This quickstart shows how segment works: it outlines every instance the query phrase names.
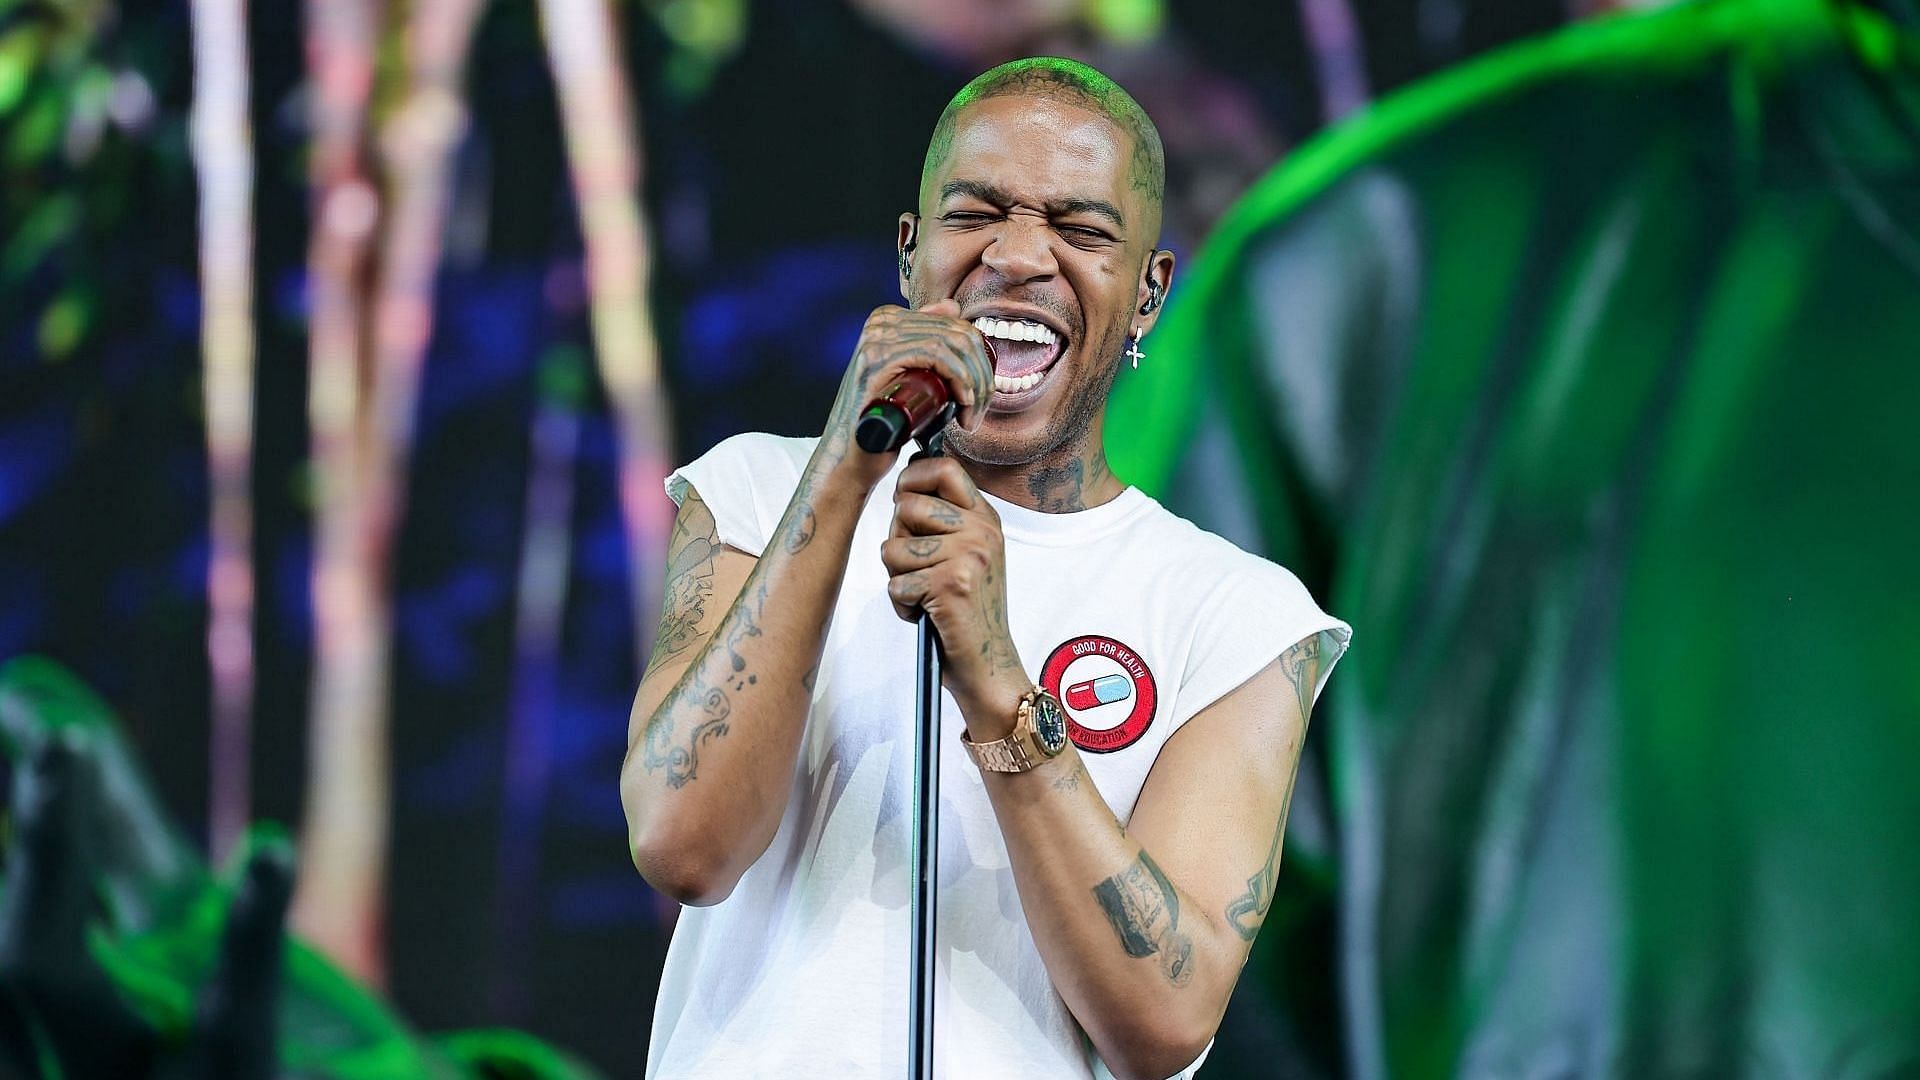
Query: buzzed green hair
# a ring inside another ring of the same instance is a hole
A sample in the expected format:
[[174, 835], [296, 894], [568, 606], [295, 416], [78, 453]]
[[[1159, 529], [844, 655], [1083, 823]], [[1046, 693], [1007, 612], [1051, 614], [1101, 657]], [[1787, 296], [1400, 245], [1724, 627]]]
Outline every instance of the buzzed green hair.
[[959, 114], [970, 105], [993, 97], [1031, 95], [1067, 101], [1100, 113], [1130, 134], [1134, 148], [1129, 168], [1129, 185], [1147, 195], [1157, 209], [1162, 200], [1165, 180], [1164, 150], [1157, 128], [1132, 96], [1107, 76], [1083, 62], [1057, 57], [1033, 57], [1003, 63], [974, 78], [955, 95], [942, 112], [929, 143], [920, 183], [923, 204], [930, 181], [950, 151]]

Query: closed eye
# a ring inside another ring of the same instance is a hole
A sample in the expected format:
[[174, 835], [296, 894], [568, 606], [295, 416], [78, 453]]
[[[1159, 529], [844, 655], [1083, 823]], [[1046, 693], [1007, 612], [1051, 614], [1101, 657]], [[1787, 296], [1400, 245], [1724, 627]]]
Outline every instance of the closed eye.
[[1112, 237], [1097, 229], [1085, 226], [1066, 225], [1058, 227], [1058, 231], [1076, 246], [1090, 246], [1115, 242]]

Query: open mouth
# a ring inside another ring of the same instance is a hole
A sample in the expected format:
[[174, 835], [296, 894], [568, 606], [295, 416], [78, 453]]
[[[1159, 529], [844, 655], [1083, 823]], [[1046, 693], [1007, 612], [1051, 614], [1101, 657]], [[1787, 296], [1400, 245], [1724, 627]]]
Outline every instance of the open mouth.
[[995, 365], [994, 388], [997, 395], [1020, 395], [1037, 388], [1064, 351], [1063, 337], [1051, 327], [1034, 320], [980, 315], [972, 323], [989, 342]]

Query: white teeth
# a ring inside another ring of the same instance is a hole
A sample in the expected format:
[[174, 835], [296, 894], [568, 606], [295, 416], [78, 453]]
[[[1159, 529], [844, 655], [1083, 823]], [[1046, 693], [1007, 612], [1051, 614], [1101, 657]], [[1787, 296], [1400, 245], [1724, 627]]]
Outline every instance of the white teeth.
[[1008, 393], [1019, 393], [1037, 386], [1045, 375], [1046, 371], [1037, 371], [1024, 376], [1012, 377], [995, 374], [994, 387], [997, 392]]
[[974, 325], [983, 335], [1008, 340], [1038, 342], [1051, 345], [1059, 341], [1055, 332], [1043, 324], [1022, 320], [1007, 320], [988, 317], [982, 317], [974, 319]]

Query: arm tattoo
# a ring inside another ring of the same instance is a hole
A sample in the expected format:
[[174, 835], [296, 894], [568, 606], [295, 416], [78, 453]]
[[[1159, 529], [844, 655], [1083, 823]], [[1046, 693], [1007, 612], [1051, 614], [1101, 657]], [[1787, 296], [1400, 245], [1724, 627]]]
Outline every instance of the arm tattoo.
[[1051, 785], [1054, 790], [1062, 792], [1078, 792], [1082, 779], [1090, 779], [1085, 767], [1084, 762], [1076, 761], [1072, 772], [1065, 774], [1053, 780]]
[[[727, 735], [733, 702], [728, 689], [737, 694], [758, 683], [758, 676], [742, 649], [748, 639], [764, 636], [760, 622], [768, 596], [768, 586], [762, 579], [750, 599], [743, 591], [716, 632], [727, 654], [724, 669], [716, 651], [709, 647], [683, 674], [678, 684], [649, 720], [644, 731], [642, 762], [650, 774], [665, 769], [667, 786], [677, 789], [697, 778], [699, 750], [706, 742]], [[699, 628], [713, 590], [714, 556], [720, 546], [716, 523], [705, 504], [696, 499], [683, 503], [669, 550], [669, 578], [659, 637], [649, 669], [664, 658], [683, 652], [700, 639]], [[808, 546], [816, 530], [811, 474], [803, 478], [777, 534], [788, 557]], [[683, 739], [677, 736], [677, 715], [690, 712], [694, 723]], [[811, 693], [819, 668], [818, 662], [800, 680]], [[688, 493], [683, 481], [677, 493], [683, 500]], [[761, 567], [749, 580], [750, 585], [765, 572]]]
[[657, 636], [648, 664], [649, 671], [666, 659], [679, 655], [698, 640], [700, 626], [713, 590], [714, 558], [720, 546], [715, 519], [704, 503], [696, 497], [682, 504], [682, 511], [676, 518], [669, 544], [667, 578]]
[[[1229, 904], [1225, 910], [1227, 922], [1244, 941], [1253, 941], [1269, 910], [1276, 893], [1287, 807], [1291, 794], [1291, 780], [1265, 861], [1257, 871], [1247, 879], [1248, 890]], [[1280, 664], [1295, 693], [1303, 729], [1310, 713], [1321, 667], [1321, 634], [1315, 634], [1291, 646], [1280, 658]], [[1339, 631], [1329, 631], [1338, 639]]]
[[1262, 868], [1247, 880], [1248, 890], [1229, 904], [1225, 911], [1227, 920], [1234, 932], [1247, 942], [1252, 942], [1264, 920], [1274, 897], [1285, 822], [1285, 810], [1275, 830], [1269, 851]]
[[810, 506], [802, 506], [799, 519], [793, 528], [789, 531], [784, 543], [785, 549], [789, 555], [796, 554], [807, 546], [814, 534], [816, 527], [816, 516]]
[[[677, 789], [696, 778], [700, 743], [727, 734], [731, 703], [724, 690], [708, 685], [695, 665], [667, 701], [650, 720], [645, 731], [643, 763], [650, 773], [666, 768], [666, 781], [670, 788]], [[683, 707], [697, 701], [700, 715], [684, 745], [674, 745], [673, 714]]]
[[767, 586], [762, 583], [750, 608], [745, 602], [736, 605], [734, 616], [727, 629], [726, 644], [735, 691], [743, 690], [746, 686], [757, 684], [757, 675], [748, 671], [748, 662], [739, 652], [740, 645], [748, 638], [760, 637], [762, 633], [758, 620], [767, 596]]
[[1280, 659], [1283, 670], [1295, 692], [1300, 716], [1303, 726], [1310, 712], [1317, 683], [1321, 657], [1320, 650], [1321, 635], [1316, 633], [1296, 643], [1285, 651]]
[[1192, 944], [1190, 938], [1179, 929], [1179, 908], [1177, 891], [1144, 849], [1125, 869], [1095, 886], [1092, 890], [1129, 957], [1157, 957], [1160, 968], [1171, 985], [1184, 987], [1191, 979]]
[[990, 597], [987, 612], [990, 627], [994, 630], [981, 647], [981, 655], [993, 673], [1021, 670], [1022, 666], [1011, 640], [1007, 619], [1004, 589], [994, 590], [994, 573], [989, 567], [986, 579]]
[[[733, 704], [726, 688], [712, 685], [708, 669], [717, 659], [710, 651], [703, 660], [690, 666], [675, 689], [649, 721], [645, 731], [643, 763], [650, 773], [665, 768], [668, 786], [677, 789], [697, 778], [698, 753], [702, 743], [726, 735]], [[722, 681], [731, 683], [735, 693], [757, 683], [757, 675], [748, 670], [749, 662], [738, 651], [744, 639], [762, 636], [758, 620], [768, 592], [763, 583], [751, 603], [743, 596], [721, 626], [729, 662]], [[684, 741], [676, 739], [675, 715], [692, 708], [699, 714]]]
[[[802, 675], [800, 681], [802, 688], [810, 694], [814, 691], [821, 668], [824, 662], [824, 656], [819, 656], [810, 669]], [[830, 612], [826, 619], [822, 622], [819, 633], [821, 645], [823, 651], [831, 626], [832, 618]]]
[[808, 545], [814, 536], [817, 525], [816, 515], [812, 505], [814, 480], [809, 470], [803, 474], [788, 511], [781, 524], [781, 529], [784, 534], [783, 547], [788, 555], [796, 555]]

